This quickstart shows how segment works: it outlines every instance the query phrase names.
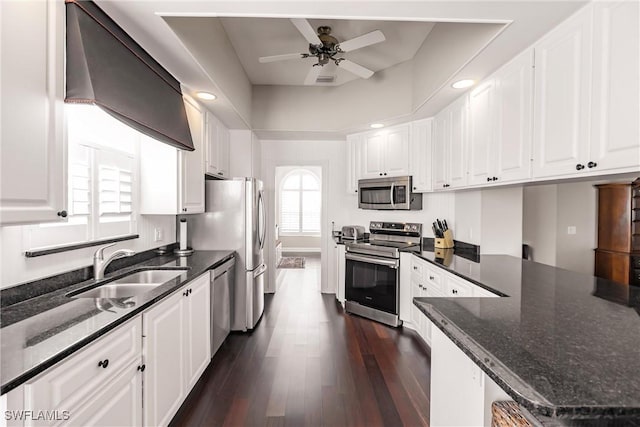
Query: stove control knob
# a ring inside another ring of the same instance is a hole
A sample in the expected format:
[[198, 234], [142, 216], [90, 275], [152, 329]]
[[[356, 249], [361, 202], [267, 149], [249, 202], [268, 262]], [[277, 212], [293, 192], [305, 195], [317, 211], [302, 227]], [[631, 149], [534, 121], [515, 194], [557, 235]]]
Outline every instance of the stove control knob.
[[412, 225], [411, 227], [412, 231], [417, 231], [417, 227], [416, 225]]

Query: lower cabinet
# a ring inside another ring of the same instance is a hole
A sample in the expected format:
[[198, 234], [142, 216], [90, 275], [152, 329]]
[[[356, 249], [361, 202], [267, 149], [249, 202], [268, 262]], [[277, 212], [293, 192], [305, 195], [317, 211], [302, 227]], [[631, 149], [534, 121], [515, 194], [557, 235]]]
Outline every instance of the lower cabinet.
[[210, 283], [210, 276], [207, 272], [176, 293], [143, 314], [143, 351], [145, 367], [144, 380], [145, 392], [143, 396], [144, 418], [146, 425], [161, 426], [168, 425], [189, 392], [210, 361], [210, 323], [209, 319]]
[[8, 411], [48, 411], [50, 419], [17, 421], [7, 420], [7, 426], [140, 426], [144, 425], [163, 426], [168, 424], [210, 361], [210, 275], [208, 271], [147, 311], [123, 324], [86, 347], [23, 385], [2, 396], [2, 405]]
[[24, 409], [35, 411], [59, 411], [57, 415], [58, 420], [42, 420], [34, 421], [33, 426], [65, 425], [84, 426], [142, 426], [142, 408], [141, 404], [142, 384], [142, 372], [137, 368], [141, 365], [142, 319], [138, 317], [121, 326], [37, 378], [26, 383], [24, 387]]

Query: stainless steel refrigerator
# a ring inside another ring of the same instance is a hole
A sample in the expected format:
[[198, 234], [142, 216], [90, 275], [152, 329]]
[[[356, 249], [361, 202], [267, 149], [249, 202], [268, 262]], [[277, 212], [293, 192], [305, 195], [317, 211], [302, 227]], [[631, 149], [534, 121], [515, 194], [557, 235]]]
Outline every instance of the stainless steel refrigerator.
[[205, 191], [205, 214], [179, 216], [186, 219], [190, 246], [197, 250], [236, 250], [236, 276], [233, 295], [231, 329], [235, 331], [244, 331], [254, 328], [264, 311], [264, 280], [266, 269], [263, 253], [266, 233], [266, 216], [263, 197], [263, 182], [254, 178], [235, 178], [231, 180], [207, 180]]

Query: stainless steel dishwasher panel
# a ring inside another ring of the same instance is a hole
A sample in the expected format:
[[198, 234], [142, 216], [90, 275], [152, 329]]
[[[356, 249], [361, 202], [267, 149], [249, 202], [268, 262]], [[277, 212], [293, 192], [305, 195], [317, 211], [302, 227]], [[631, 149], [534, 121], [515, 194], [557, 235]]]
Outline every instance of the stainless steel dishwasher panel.
[[235, 258], [232, 258], [213, 270], [211, 274], [211, 331], [212, 335], [211, 344], [211, 357], [213, 357], [228, 335], [231, 327], [232, 287], [235, 282]]

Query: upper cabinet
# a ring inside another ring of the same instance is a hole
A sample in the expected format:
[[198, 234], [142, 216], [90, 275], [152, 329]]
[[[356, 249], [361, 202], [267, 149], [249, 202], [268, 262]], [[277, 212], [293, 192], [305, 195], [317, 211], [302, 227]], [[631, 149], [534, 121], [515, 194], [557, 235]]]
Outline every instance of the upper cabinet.
[[358, 188], [358, 181], [361, 177], [362, 173], [361, 169], [362, 165], [362, 153], [365, 137], [363, 133], [359, 134], [348, 135], [346, 140], [347, 166], [347, 194], [351, 194], [353, 195], [357, 194]]
[[535, 47], [536, 53], [534, 127], [534, 178], [562, 176], [577, 176], [636, 171], [640, 169], [640, 86], [638, 80], [640, 73], [639, 56], [640, 46], [638, 2], [633, 1], [591, 3], [546, 36]]
[[163, 214], [167, 215], [200, 213], [204, 212], [204, 149], [203, 145], [205, 117], [203, 111], [196, 102], [185, 98], [185, 107], [195, 149], [191, 152], [180, 150], [147, 137], [142, 136], [140, 146], [140, 175], [141, 187], [140, 214]]
[[205, 117], [206, 124], [205, 141], [205, 170], [206, 174], [222, 178], [229, 178], [229, 158], [230, 132], [215, 116], [206, 110]]
[[469, 96], [469, 185], [489, 185], [496, 183], [519, 181], [529, 179], [531, 171], [531, 113], [533, 94], [533, 51], [527, 51], [517, 57], [472, 91]]
[[535, 178], [571, 174], [586, 168], [589, 152], [589, 133], [588, 129], [591, 69], [591, 38], [592, 8], [585, 7], [538, 42], [535, 47], [536, 62], [535, 73], [534, 140], [534, 157], [533, 174]]
[[409, 152], [409, 173], [412, 177], [413, 192], [428, 192], [432, 190], [432, 176], [431, 172], [432, 158], [432, 125], [433, 119], [425, 119], [417, 121], [411, 123], [410, 147]]
[[466, 186], [468, 177], [467, 168], [467, 143], [468, 97], [465, 95], [457, 100], [442, 111], [434, 118], [433, 129], [433, 189], [440, 190]]
[[409, 125], [405, 124], [386, 129], [364, 134], [364, 138], [362, 154], [362, 178], [373, 178], [409, 175]]
[[594, 8], [593, 57], [592, 88], [591, 141], [589, 161], [596, 163], [595, 169], [616, 171], [631, 167], [638, 171], [640, 160], [640, 54], [640, 3], [631, 0], [614, 2], [595, 2]]
[[4, 2], [0, 3], [0, 41], [2, 45], [2, 59], [0, 69], [1, 104], [0, 109], [0, 224], [33, 223], [58, 221], [66, 217], [66, 142], [64, 132], [63, 108], [64, 92], [64, 2], [52, 1]]

